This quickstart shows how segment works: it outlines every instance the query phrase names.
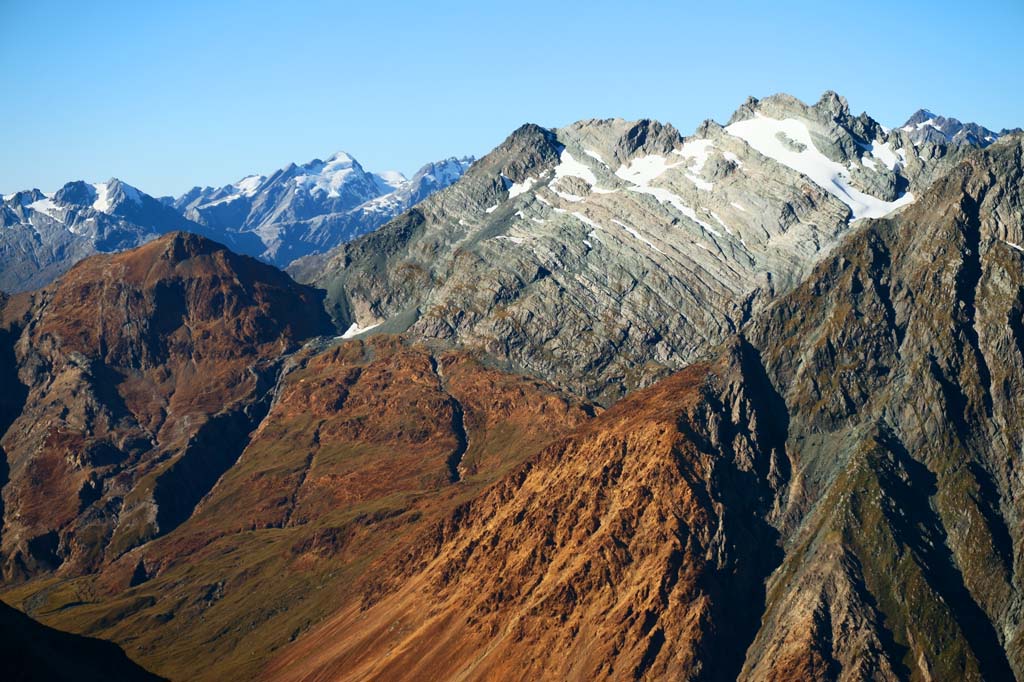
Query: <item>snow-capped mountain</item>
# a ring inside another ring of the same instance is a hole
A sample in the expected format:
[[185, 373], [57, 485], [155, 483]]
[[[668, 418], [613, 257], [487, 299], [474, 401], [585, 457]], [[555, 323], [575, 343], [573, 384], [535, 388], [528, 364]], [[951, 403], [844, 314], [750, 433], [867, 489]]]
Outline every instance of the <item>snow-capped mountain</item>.
[[84, 257], [135, 247], [161, 234], [179, 230], [198, 233], [224, 243], [235, 250], [282, 266], [301, 256], [324, 251], [376, 228], [431, 194], [456, 182], [472, 162], [473, 158], [450, 159], [426, 165], [410, 179], [397, 172], [370, 173], [348, 154], [337, 153], [325, 160], [318, 159], [302, 165], [292, 164], [270, 175], [251, 175], [223, 188], [194, 188], [180, 197], [155, 198], [116, 178], [101, 183], [69, 182], [57, 191], [48, 193], [33, 189], [3, 196], [0, 205], [0, 285], [1, 291], [14, 292], [43, 287]]
[[861, 221], [895, 215], [918, 200], [931, 184], [973, 150], [972, 144], [952, 144], [945, 138], [914, 143], [909, 131], [885, 127], [865, 114], [853, 115], [845, 99], [830, 91], [812, 106], [785, 94], [745, 101], [724, 125], [706, 120], [690, 137], [656, 121], [585, 120], [555, 130], [524, 124], [454, 185], [372, 233], [289, 268], [295, 278], [327, 290], [326, 304], [341, 329], [405, 331], [415, 338], [501, 354], [502, 361], [596, 399], [609, 401], [702, 357], [708, 348], [798, 283]]
[[284, 265], [302, 256], [324, 251], [374, 229], [435, 191], [448, 186], [459, 179], [472, 162], [472, 158], [452, 158], [425, 166], [410, 180], [395, 171], [369, 173], [350, 155], [339, 151], [325, 160], [317, 159], [302, 165], [292, 164], [268, 176], [252, 175], [221, 188], [195, 188], [169, 203], [187, 218], [208, 228], [234, 249], [278, 265]]
[[170, 206], [113, 177], [103, 183], [70, 182], [54, 193], [44, 193], [36, 189], [18, 192], [4, 197], [0, 210], [0, 290], [12, 292], [35, 288], [46, 284], [69, 268], [80, 259], [98, 252], [110, 252], [135, 247], [163, 233], [179, 230], [207, 233], [203, 227], [185, 218]]
[[1017, 132], [1021, 129], [1006, 129], [996, 132], [975, 123], [964, 123], [954, 118], [947, 118], [933, 113], [925, 109], [919, 109], [907, 121], [901, 129], [907, 132], [914, 143], [931, 142], [938, 144], [968, 144], [979, 147], [986, 147], [1002, 136], [1013, 132]]

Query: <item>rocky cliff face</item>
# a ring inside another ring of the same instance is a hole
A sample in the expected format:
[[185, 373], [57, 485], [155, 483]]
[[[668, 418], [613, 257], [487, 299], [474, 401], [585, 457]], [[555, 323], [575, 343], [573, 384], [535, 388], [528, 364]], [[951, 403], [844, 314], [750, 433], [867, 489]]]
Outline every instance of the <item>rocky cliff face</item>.
[[[878, 679], [1010, 679], [1024, 670], [1019, 631], [1020, 490], [1013, 453], [1020, 452], [1022, 354], [1021, 317], [1022, 305], [1022, 140], [1015, 136], [962, 163], [897, 220], [875, 223], [856, 234], [791, 297], [782, 301], [749, 331], [790, 411], [790, 450], [794, 474], [778, 524], [786, 533], [787, 558], [771, 581], [764, 625], [748, 655], [745, 671], [753, 679], [800, 675], [818, 679]], [[858, 638], [840, 636], [855, 627]]]
[[342, 328], [370, 326], [482, 350], [521, 371], [527, 371], [607, 403], [703, 356], [770, 300], [794, 287], [859, 219], [884, 216], [907, 205], [969, 148], [930, 142], [914, 145], [907, 132], [887, 130], [865, 115], [853, 117], [843, 99], [829, 92], [812, 108], [784, 95], [744, 103], [726, 127], [708, 121], [692, 137], [682, 138], [673, 128], [649, 121], [584, 121], [554, 132], [526, 125], [471, 169], [463, 179], [369, 236], [340, 248], [314, 270], [295, 269], [295, 274], [326, 289], [331, 312]]

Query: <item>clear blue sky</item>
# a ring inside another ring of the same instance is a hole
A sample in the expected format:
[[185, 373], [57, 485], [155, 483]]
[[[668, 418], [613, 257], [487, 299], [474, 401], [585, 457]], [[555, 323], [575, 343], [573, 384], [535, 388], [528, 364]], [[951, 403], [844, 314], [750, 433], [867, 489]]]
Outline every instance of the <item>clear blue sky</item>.
[[35, 187], [51, 191], [71, 179], [102, 180], [115, 175], [152, 194], [179, 193], [196, 184], [225, 184], [246, 175], [347, 150], [371, 170], [395, 169], [409, 173], [428, 160], [463, 154], [483, 155], [523, 121], [555, 126], [590, 117], [658, 118], [689, 134], [704, 117], [724, 121], [747, 95], [764, 96], [781, 90], [813, 102], [827, 88], [845, 94], [855, 112], [865, 110], [885, 124], [899, 124], [919, 106], [995, 128], [1024, 125], [1023, 0], [971, 3], [936, 0], [900, 3], [853, 0], [846, 2], [572, 2], [523, 0], [339, 2], [139, 2], [0, 0], [0, 60], [3, 98], [0, 113], [0, 192]]

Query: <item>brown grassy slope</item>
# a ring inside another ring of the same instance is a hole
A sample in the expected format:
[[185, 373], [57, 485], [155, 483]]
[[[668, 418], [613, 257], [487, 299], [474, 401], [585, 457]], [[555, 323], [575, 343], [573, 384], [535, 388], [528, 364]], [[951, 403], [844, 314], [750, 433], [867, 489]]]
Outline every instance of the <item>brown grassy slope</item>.
[[777, 478], [774, 456], [780, 434], [767, 421], [774, 407], [768, 398], [753, 396], [735, 368], [754, 361], [748, 347], [738, 344], [721, 365], [693, 367], [627, 399], [546, 448], [479, 497], [462, 506], [408, 555], [399, 570], [368, 596], [365, 611], [355, 601], [280, 656], [264, 676], [274, 680], [564, 679], [571, 680], [683, 677], [704, 669], [713, 680], [733, 678], [756, 628], [765, 577], [777, 560], [774, 531], [756, 519], [766, 481]]
[[[360, 598], [366, 581], [387, 570], [393, 553], [410, 544], [423, 527], [435, 523], [532, 452], [588, 417], [588, 412], [540, 382], [491, 370], [460, 353], [436, 355], [392, 337], [375, 337], [366, 341], [349, 341], [318, 354], [304, 351], [277, 391], [277, 399], [244, 452], [188, 520], [171, 533], [130, 552], [95, 575], [73, 581], [31, 583], [10, 596], [47, 623], [120, 642], [135, 659], [170, 679], [207, 680], [252, 678], [272, 653], [345, 602]], [[458, 463], [449, 459], [465, 449]]]

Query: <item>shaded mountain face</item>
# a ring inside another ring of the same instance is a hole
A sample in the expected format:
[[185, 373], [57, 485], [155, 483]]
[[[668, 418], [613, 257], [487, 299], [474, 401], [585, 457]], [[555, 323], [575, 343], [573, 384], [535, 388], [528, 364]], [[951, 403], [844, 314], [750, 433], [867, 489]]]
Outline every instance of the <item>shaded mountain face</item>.
[[340, 152], [323, 161], [316, 160], [300, 166], [292, 164], [268, 177], [254, 175], [222, 188], [195, 188], [170, 203], [188, 218], [216, 232], [235, 250], [283, 267], [297, 258], [325, 251], [374, 229], [433, 193], [455, 182], [473, 162], [472, 158], [452, 158], [425, 166], [409, 181], [398, 173], [373, 174], [367, 171], [350, 155]]
[[0, 290], [11, 292], [31, 290], [47, 284], [84, 257], [101, 252], [112, 252], [136, 247], [161, 234], [173, 231], [205, 232], [203, 227], [183, 217], [175, 210], [116, 178], [103, 183], [70, 182], [53, 194], [45, 194], [37, 190], [24, 191], [5, 197], [0, 205]]
[[1024, 671], [1020, 629], [1022, 494], [1014, 463], [1024, 416], [1024, 211], [1024, 140], [1013, 136], [967, 158], [896, 218], [859, 224], [803, 283], [759, 314], [707, 364], [698, 364], [629, 397], [553, 444], [425, 535], [400, 565], [387, 571], [361, 603], [352, 603], [277, 658], [265, 678], [277, 680], [350, 679], [607, 679], [792, 680], [1013, 679]]
[[11, 682], [103, 682], [114, 679], [130, 682], [160, 682], [163, 678], [151, 674], [131, 662], [117, 646], [109, 642], [81, 637], [47, 628], [0, 601], [0, 630], [5, 634], [0, 643], [0, 659], [3, 663], [5, 679]]
[[6, 300], [2, 310], [5, 372], [21, 402], [1, 441], [9, 473], [3, 491], [2, 570], [5, 581], [16, 581], [47, 570], [86, 571], [178, 525], [241, 452], [246, 434], [256, 426], [268, 407], [265, 385], [272, 385], [281, 360], [304, 340], [329, 328], [318, 294], [269, 266], [231, 253], [218, 244], [193, 235], [172, 232], [132, 252], [86, 259], [44, 290]]
[[382, 330], [407, 332], [414, 337], [477, 348], [516, 367], [607, 403], [703, 356], [776, 296], [792, 289], [859, 219], [883, 217], [906, 206], [971, 147], [938, 141], [915, 144], [906, 131], [885, 129], [865, 115], [852, 116], [844, 99], [830, 92], [812, 107], [784, 95], [746, 102], [724, 127], [709, 120], [690, 138], [658, 122], [584, 121], [554, 132], [530, 125], [520, 128], [455, 184], [370, 235], [343, 246], [308, 269], [298, 264], [290, 272], [327, 290], [329, 308], [340, 328], [380, 326]]

